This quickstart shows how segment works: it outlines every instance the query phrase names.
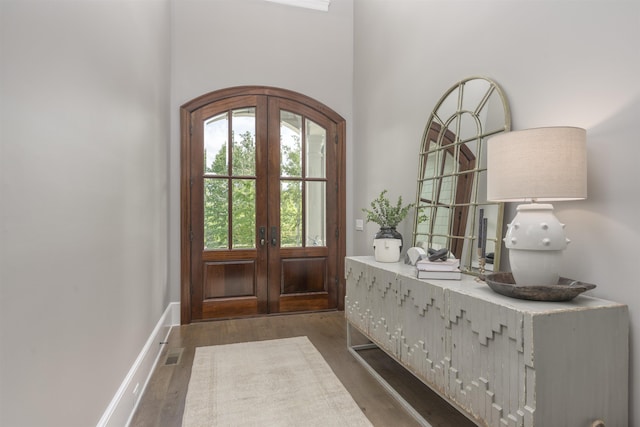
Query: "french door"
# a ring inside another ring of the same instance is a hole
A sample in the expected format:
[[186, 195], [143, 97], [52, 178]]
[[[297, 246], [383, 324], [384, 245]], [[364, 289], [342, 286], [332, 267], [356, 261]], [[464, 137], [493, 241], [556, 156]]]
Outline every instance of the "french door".
[[342, 272], [344, 251], [344, 120], [326, 107], [303, 95], [281, 89], [260, 87], [239, 87], [211, 93], [182, 106], [182, 303], [182, 323], [209, 319], [342, 308], [344, 295]]

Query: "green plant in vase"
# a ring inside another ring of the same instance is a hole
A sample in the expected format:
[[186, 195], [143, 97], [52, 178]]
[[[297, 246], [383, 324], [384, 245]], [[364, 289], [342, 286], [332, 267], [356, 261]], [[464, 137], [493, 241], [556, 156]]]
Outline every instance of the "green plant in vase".
[[379, 225], [380, 229], [374, 239], [400, 239], [400, 251], [402, 248], [402, 235], [395, 229], [398, 225], [407, 215], [409, 211], [415, 204], [413, 203], [403, 206], [401, 195], [395, 204], [391, 203], [387, 196], [387, 190], [383, 190], [377, 198], [370, 203], [370, 209], [363, 208], [362, 210], [367, 216], [366, 218], [367, 222], [373, 222]]

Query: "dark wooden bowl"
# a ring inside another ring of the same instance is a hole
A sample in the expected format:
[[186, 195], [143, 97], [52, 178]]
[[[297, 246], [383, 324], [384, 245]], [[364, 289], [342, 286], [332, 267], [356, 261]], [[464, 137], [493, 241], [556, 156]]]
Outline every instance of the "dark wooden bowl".
[[597, 287], [593, 284], [584, 283], [567, 278], [561, 277], [557, 285], [519, 285], [515, 284], [512, 273], [508, 272], [487, 274], [483, 278], [490, 288], [497, 293], [514, 298], [538, 301], [568, 301], [574, 298], [583, 292]]

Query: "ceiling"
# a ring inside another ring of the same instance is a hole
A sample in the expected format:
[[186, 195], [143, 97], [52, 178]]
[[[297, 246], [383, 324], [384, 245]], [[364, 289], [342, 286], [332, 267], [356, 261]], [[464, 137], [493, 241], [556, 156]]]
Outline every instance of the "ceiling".
[[293, 6], [306, 8], [316, 10], [327, 12], [328, 11], [331, 0], [264, 0], [266, 1], [288, 5]]

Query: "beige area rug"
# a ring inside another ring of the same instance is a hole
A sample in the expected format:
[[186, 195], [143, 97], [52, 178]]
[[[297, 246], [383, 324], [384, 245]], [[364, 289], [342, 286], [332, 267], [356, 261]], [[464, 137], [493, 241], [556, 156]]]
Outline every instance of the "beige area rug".
[[292, 338], [196, 348], [191, 377], [189, 382], [182, 427], [233, 426], [332, 426], [372, 426], [323, 358], [307, 337]]

